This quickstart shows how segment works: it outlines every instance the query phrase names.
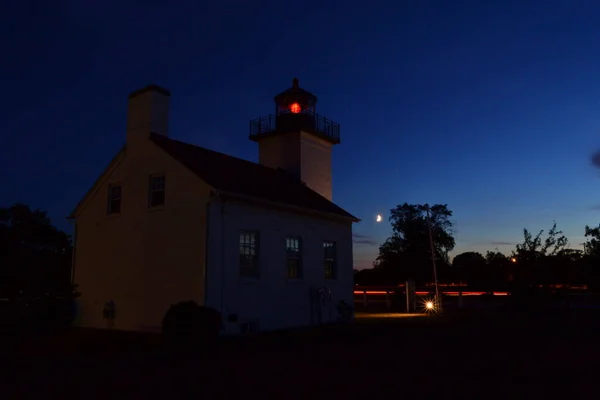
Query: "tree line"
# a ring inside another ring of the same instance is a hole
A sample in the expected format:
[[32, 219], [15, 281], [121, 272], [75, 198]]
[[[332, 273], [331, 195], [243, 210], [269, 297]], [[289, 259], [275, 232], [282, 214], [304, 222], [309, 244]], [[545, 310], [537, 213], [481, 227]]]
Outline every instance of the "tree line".
[[[432, 247], [436, 262], [439, 281], [447, 283], [465, 283], [473, 290], [505, 290], [521, 286], [586, 285], [593, 290], [600, 290], [600, 224], [595, 227], [585, 226], [586, 241], [582, 250], [571, 248], [567, 239], [554, 222], [548, 231], [542, 230], [534, 234], [527, 229], [523, 229], [523, 239], [509, 255], [494, 250], [485, 253], [467, 252], [457, 255], [450, 261], [449, 254], [455, 247], [455, 234], [452, 211], [445, 204], [425, 205], [404, 203], [392, 209], [389, 218], [393, 233], [381, 246], [373, 268], [355, 272], [355, 283], [362, 285], [395, 285], [413, 278], [418, 285], [433, 281], [432, 264]], [[46, 212], [21, 204], [0, 208], [0, 302], [5, 312], [7, 303], [18, 308], [27, 305], [27, 310], [49, 310], [59, 303], [66, 308], [78, 294], [71, 281], [72, 243], [69, 235], [53, 226]], [[60, 313], [73, 315], [74, 310], [63, 309]]]
[[418, 285], [433, 281], [432, 248], [436, 263], [438, 280], [447, 283], [465, 283], [470, 289], [487, 290], [507, 290], [525, 286], [549, 287], [556, 285], [586, 285], [591, 289], [600, 288], [600, 224], [595, 227], [585, 226], [586, 241], [583, 250], [571, 248], [567, 238], [555, 223], [547, 231], [542, 230], [534, 234], [528, 229], [523, 229], [523, 239], [508, 255], [492, 249], [484, 254], [477, 252], [465, 252], [457, 255], [450, 261], [449, 254], [455, 247], [455, 229], [451, 218], [453, 214], [446, 204], [427, 205], [403, 203], [391, 210], [389, 219], [393, 233], [379, 248], [379, 254], [372, 268], [355, 272], [355, 283], [361, 285], [395, 285], [413, 278]]
[[28, 323], [33, 321], [42, 322], [65, 323], [74, 316], [72, 300], [78, 295], [71, 281], [72, 243], [69, 235], [53, 226], [46, 212], [21, 204], [16, 204], [9, 207], [0, 208], [0, 308], [3, 324]]

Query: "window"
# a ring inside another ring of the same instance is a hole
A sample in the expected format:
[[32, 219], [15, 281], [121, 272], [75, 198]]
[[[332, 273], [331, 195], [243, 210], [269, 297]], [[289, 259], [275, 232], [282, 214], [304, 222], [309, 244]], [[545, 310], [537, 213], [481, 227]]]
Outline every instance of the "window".
[[336, 279], [336, 264], [337, 260], [336, 247], [336, 243], [329, 241], [323, 241], [324, 257], [324, 275], [325, 279]]
[[165, 204], [165, 178], [164, 174], [159, 176], [150, 176], [149, 193], [149, 207], [151, 208], [161, 206]]
[[290, 279], [297, 279], [302, 278], [302, 255], [301, 242], [300, 238], [292, 237], [288, 237], [286, 240], [286, 250], [287, 256], [286, 260], [287, 276]]
[[119, 214], [121, 209], [121, 185], [109, 185], [108, 193], [108, 197], [107, 210], [108, 214]]
[[257, 232], [240, 232], [240, 276], [246, 278], [259, 278], [259, 237]]

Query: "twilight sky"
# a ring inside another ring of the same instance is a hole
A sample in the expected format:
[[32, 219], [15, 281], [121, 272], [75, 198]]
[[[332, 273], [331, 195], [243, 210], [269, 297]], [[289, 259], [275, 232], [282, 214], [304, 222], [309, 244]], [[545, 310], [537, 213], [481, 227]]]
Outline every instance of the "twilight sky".
[[204, 1], [122, 0], [8, 1], [0, 5], [1, 80], [4, 93], [0, 108], [0, 207], [20, 201], [48, 211], [58, 228], [71, 230], [65, 218], [124, 143], [127, 93], [153, 82], [171, 90], [171, 137], [254, 161], [259, 157], [256, 144], [247, 140], [249, 119], [273, 112], [272, 96], [290, 86], [293, 77], [319, 97], [318, 111], [341, 124], [342, 143], [334, 149], [334, 201], [364, 221], [355, 226], [355, 267], [370, 267], [379, 245], [390, 233], [389, 223], [376, 224], [374, 218], [379, 211], [387, 221], [388, 210], [400, 203], [446, 203], [455, 214], [457, 245], [454, 253], [492, 249], [509, 252], [522, 237], [522, 229], [549, 229], [554, 219], [576, 248], [583, 242], [583, 226], [600, 224], [600, 171], [591, 166], [590, 155], [600, 147], [600, 4], [596, 1], [459, 0], [349, 1]]

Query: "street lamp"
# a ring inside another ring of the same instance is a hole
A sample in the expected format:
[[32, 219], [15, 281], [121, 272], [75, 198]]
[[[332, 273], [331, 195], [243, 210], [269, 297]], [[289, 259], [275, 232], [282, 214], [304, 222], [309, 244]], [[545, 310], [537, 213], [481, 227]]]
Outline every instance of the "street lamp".
[[439, 293], [439, 288], [438, 281], [436, 264], [435, 249], [433, 239], [430, 214], [430, 209], [428, 204], [425, 204], [426, 215], [427, 217], [428, 232], [432, 261], [433, 272], [435, 284], [435, 290], [436, 294], [435, 299], [439, 312], [443, 311], [442, 310], [442, 304], [441, 299]]

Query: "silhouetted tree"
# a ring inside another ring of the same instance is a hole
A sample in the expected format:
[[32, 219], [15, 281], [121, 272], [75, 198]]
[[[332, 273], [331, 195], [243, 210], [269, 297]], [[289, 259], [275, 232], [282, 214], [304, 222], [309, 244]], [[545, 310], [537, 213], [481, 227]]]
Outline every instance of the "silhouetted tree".
[[560, 251], [565, 249], [568, 244], [568, 239], [564, 236], [562, 231], [558, 230], [555, 222], [552, 227], [548, 232], [546, 239], [542, 243], [542, 235], [545, 230], [540, 230], [538, 234], [534, 237], [532, 235], [527, 229], [524, 229], [524, 242], [516, 245], [516, 254], [520, 261], [524, 259], [529, 259], [533, 260], [548, 255], [552, 256], [558, 254]]
[[[392, 236], [385, 241], [380, 247], [376, 268], [386, 270], [392, 280], [401, 281], [410, 278], [420, 281], [428, 281], [432, 279], [430, 242], [427, 215], [427, 205], [417, 205], [404, 203], [391, 210], [389, 219], [392, 226]], [[453, 235], [453, 224], [450, 220], [452, 214], [447, 205], [437, 205], [431, 206], [430, 211], [431, 230], [434, 246], [436, 259], [439, 265], [439, 273], [443, 275], [443, 270], [448, 264], [448, 253], [455, 247], [455, 241]]]
[[494, 251], [487, 251], [485, 257], [488, 270], [488, 279], [487, 281], [490, 289], [497, 290], [505, 290], [507, 284], [513, 280], [514, 274], [513, 268], [514, 264], [511, 262], [511, 258], [496, 250]]
[[485, 257], [486, 263], [489, 265], [507, 266], [511, 259], [504, 254], [496, 250], [494, 251], [487, 251]]
[[357, 285], [371, 285], [376, 284], [373, 279], [374, 273], [374, 269], [364, 269], [357, 271], [354, 275], [354, 283]]
[[[30, 316], [32, 321], [43, 324], [63, 322], [71, 319], [73, 312], [70, 301], [75, 296], [74, 288], [71, 284], [71, 258], [72, 250], [69, 236], [52, 225], [45, 212], [31, 209], [28, 205], [16, 204], [7, 208], [0, 208], [0, 298], [9, 299], [11, 314], [17, 308]], [[21, 312], [18, 317], [20, 321], [25, 319]]]
[[555, 283], [570, 285], [575, 283], [580, 284], [584, 282], [583, 269], [584, 253], [582, 250], [570, 249], [563, 249], [554, 256], [552, 257], [547, 257], [551, 276]]
[[524, 240], [522, 244], [517, 244], [516, 249], [513, 255], [517, 261], [517, 265], [515, 269], [515, 277], [519, 283], [538, 284], [547, 285], [553, 274], [548, 266], [548, 257], [554, 257], [561, 253], [568, 244], [568, 240], [558, 228], [555, 222], [552, 227], [548, 232], [546, 239], [542, 241], [543, 229], [535, 237], [526, 229], [524, 229]]
[[483, 278], [487, 272], [487, 265], [486, 260], [479, 252], [466, 252], [456, 255], [452, 262], [452, 268], [455, 274], [455, 278], [470, 285], [480, 285]]
[[46, 213], [39, 210], [31, 210], [29, 206], [21, 204], [16, 204], [8, 208], [0, 208], [0, 270], [2, 285], [1, 294], [6, 297], [11, 297], [20, 292], [41, 293], [63, 289], [65, 285], [70, 285], [71, 261], [71, 254], [72, 250], [69, 236], [51, 225]]
[[[450, 219], [452, 213], [445, 204], [431, 207], [432, 233], [440, 281], [462, 281], [485, 290], [496, 290], [527, 291], [533, 287], [540, 286], [546, 290], [550, 284], [586, 284], [600, 290], [600, 225], [594, 228], [585, 226], [586, 241], [584, 251], [568, 248], [569, 242], [555, 222], [544, 236], [544, 229], [534, 235], [527, 229], [523, 229], [523, 240], [508, 257], [498, 251], [487, 251], [485, 256], [475, 252], [468, 252], [457, 255], [449, 269], [448, 252], [454, 248], [453, 225]], [[355, 275], [355, 283], [362, 285], [380, 285], [395, 284], [411, 278], [420, 283], [432, 280], [431, 259], [428, 227], [426, 213], [427, 205], [412, 205], [404, 203], [391, 210], [390, 219], [393, 233], [379, 248], [379, 254], [371, 269], [359, 271]]]
[[600, 289], [600, 225], [592, 229], [589, 225], [585, 227], [585, 233], [586, 241], [584, 244], [584, 259], [580, 262], [581, 268], [581, 273], [588, 285], [596, 290]]
[[592, 228], [586, 225], [585, 228], [585, 233], [586, 241], [584, 244], [584, 251], [585, 255], [596, 257], [600, 257], [600, 224], [598, 227]]

